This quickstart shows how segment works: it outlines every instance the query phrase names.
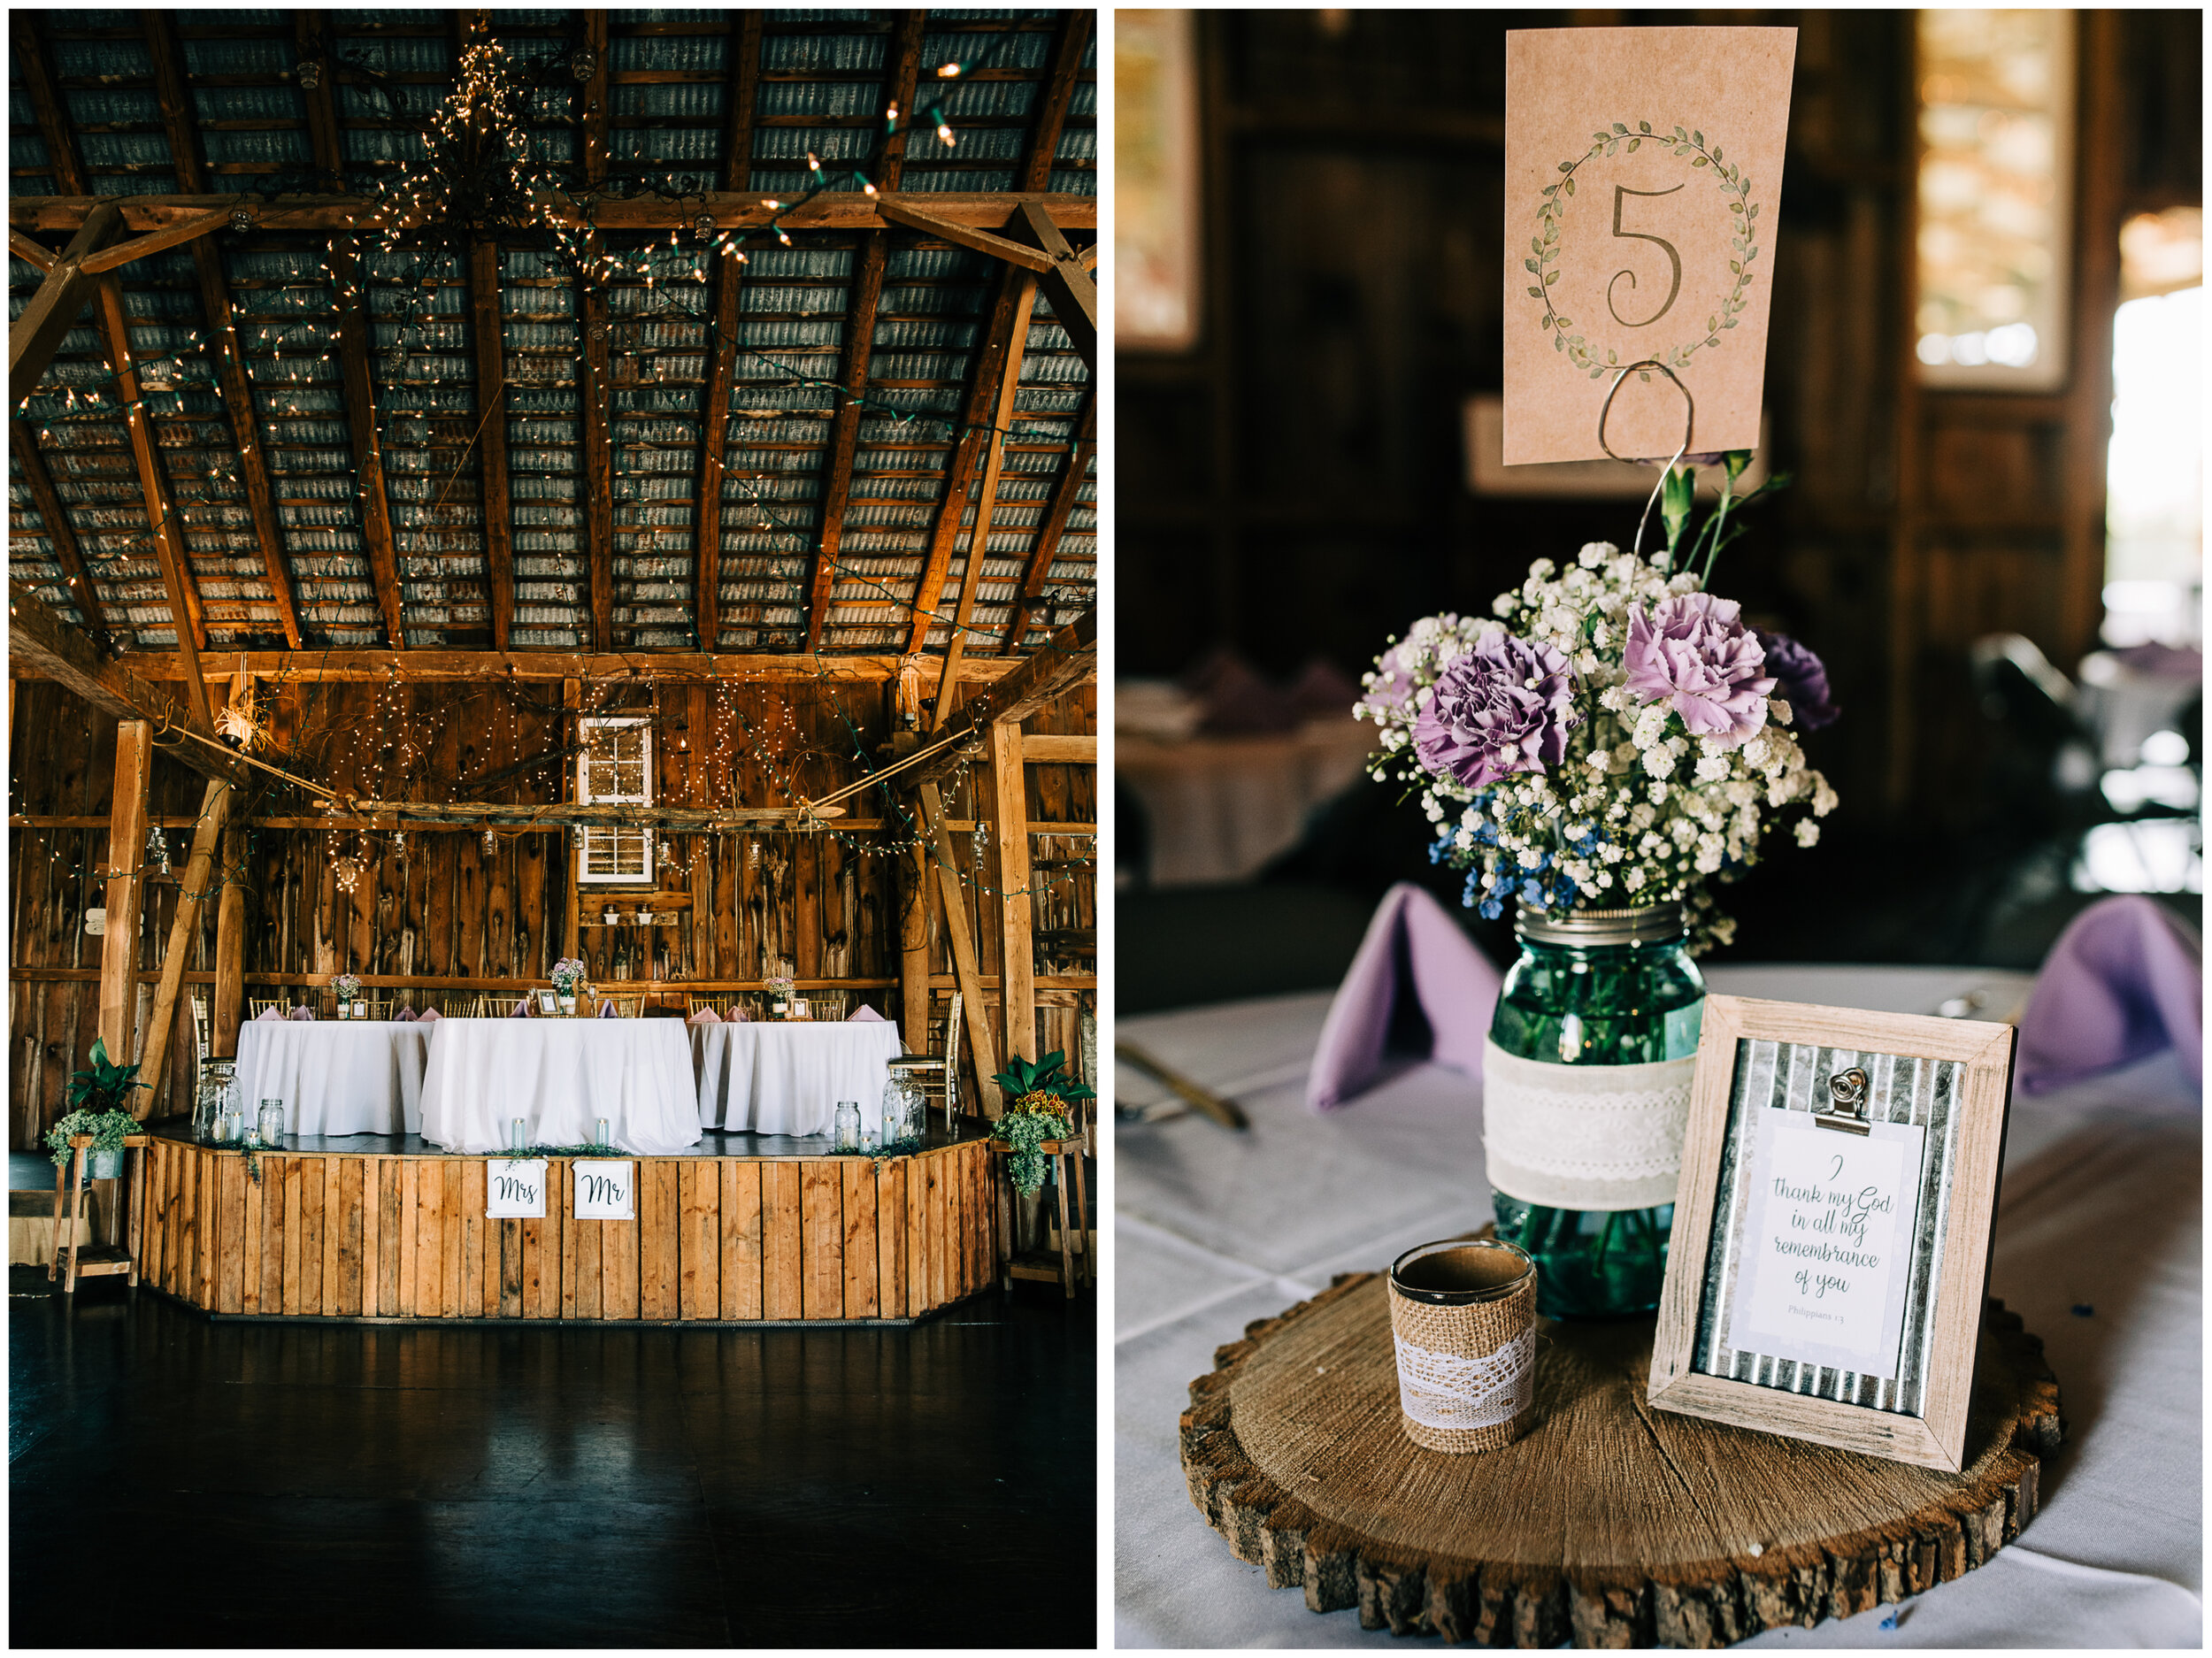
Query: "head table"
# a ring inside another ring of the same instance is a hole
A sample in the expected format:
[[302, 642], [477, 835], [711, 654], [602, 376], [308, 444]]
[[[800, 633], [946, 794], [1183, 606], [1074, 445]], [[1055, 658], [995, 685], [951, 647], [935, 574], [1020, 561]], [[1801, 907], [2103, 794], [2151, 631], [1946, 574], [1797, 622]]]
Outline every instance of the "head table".
[[[1121, 1126], [1117, 1134], [1117, 1587], [1118, 1644], [1129, 1646], [1406, 1646], [1348, 1613], [1314, 1616], [1295, 1590], [1270, 1590], [1263, 1570], [1238, 1561], [1193, 1505], [1178, 1458], [1178, 1423], [1190, 1380], [1213, 1369], [1215, 1347], [1329, 1286], [1333, 1273], [1381, 1269], [1411, 1245], [1464, 1232], [1489, 1219], [1477, 1081], [1431, 1064], [1413, 1065], [1327, 1117], [1307, 1110], [1305, 1080], [1331, 997], [1324, 992], [1124, 1019], [1118, 1035], [1247, 1109], [1250, 1131], [1235, 1134], [1197, 1115]], [[2070, 1423], [2068, 1442], [2047, 1465], [2041, 1507], [2028, 1527], [1985, 1566], [1901, 1606], [1755, 1637], [1752, 1646], [2197, 1646], [2201, 1639], [2200, 1099], [2170, 1052], [2038, 1097], [2015, 1094], [1989, 1287], [2044, 1338]], [[2002, 1017], [2025, 1000], [2027, 977], [1969, 969], [1728, 966], [1706, 970], [1714, 992], [1916, 1014], [1980, 990], [1984, 1018]], [[1125, 1068], [1118, 1094], [1124, 1107], [1168, 1101], [1164, 1090]]]
[[897, 1025], [888, 1021], [764, 1022], [704, 1022], [689, 1026], [699, 1122], [705, 1127], [783, 1135], [816, 1135], [831, 1132], [835, 1102], [850, 1100], [859, 1106], [862, 1132], [880, 1132], [882, 1099], [887, 1077], [887, 1061], [905, 1052]]
[[495, 1153], [508, 1148], [512, 1121], [522, 1118], [525, 1144], [572, 1146], [592, 1143], [602, 1117], [610, 1124], [610, 1143], [617, 1149], [646, 1155], [672, 1155], [701, 1141], [689, 1051], [675, 1019], [442, 1018], [433, 1025], [422, 1094], [422, 1138], [451, 1152]]

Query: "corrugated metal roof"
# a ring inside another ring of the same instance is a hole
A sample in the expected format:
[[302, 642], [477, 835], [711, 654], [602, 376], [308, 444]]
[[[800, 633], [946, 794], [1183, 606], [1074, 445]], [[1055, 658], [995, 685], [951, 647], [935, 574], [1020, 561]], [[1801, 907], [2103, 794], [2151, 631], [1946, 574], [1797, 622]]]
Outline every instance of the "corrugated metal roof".
[[[606, 495], [615, 647], [691, 648], [707, 384], [727, 351], [732, 388], [718, 479], [723, 648], [790, 649], [804, 642], [861, 237], [795, 232], [795, 247], [755, 246], [741, 270], [710, 257], [688, 231], [602, 237], [625, 265], [606, 288], [608, 472], [587, 471], [579, 288], [546, 247], [503, 246], [499, 306], [506, 379], [497, 418], [507, 453], [516, 647], [568, 649], [591, 642], [590, 508]], [[608, 174], [616, 192], [692, 192], [721, 183], [735, 77], [755, 77], [749, 187], [795, 196], [810, 186], [809, 151], [833, 168], [873, 165], [902, 12], [813, 11], [764, 13], [757, 58], [740, 63], [737, 13], [657, 10], [610, 14]], [[943, 500], [1002, 269], [986, 257], [890, 231], [821, 643], [826, 650], [903, 648], [932, 549], [948, 553], [941, 608], [956, 600], [976, 503]], [[484, 408], [469, 269], [457, 250], [382, 252], [373, 235], [364, 251], [366, 355], [406, 644], [480, 647], [491, 642], [483, 475]], [[310, 645], [383, 642], [356, 434], [349, 426], [327, 234], [257, 231], [211, 238], [235, 320], [283, 562]], [[181, 249], [123, 269], [132, 349], [143, 360], [148, 428], [160, 451], [212, 646], [275, 643], [277, 603], [254, 531], [233, 416], [218, 388], [196, 263]], [[33, 407], [40, 449], [112, 622], [144, 648], [172, 640], [166, 597], [97, 330], [80, 325], [66, 337]], [[318, 190], [294, 12], [226, 11], [167, 14], [191, 100], [200, 172], [213, 190]], [[940, 102], [958, 132], [951, 148], [915, 129], [901, 188], [916, 191], [1010, 189], [1036, 144], [1031, 123], [1059, 44], [1061, 12], [932, 12], [916, 108]], [[1064, 472], [1089, 375], [1041, 301], [1022, 351], [1016, 428], [1004, 457], [984, 584], [1088, 584], [1095, 513], [1079, 506], [1058, 549], [1033, 545]], [[39, 25], [90, 190], [111, 196], [174, 190], [178, 166], [155, 100], [147, 14], [54, 12]], [[324, 13], [322, 29], [348, 188], [366, 193], [422, 145], [407, 126], [438, 106], [458, 57], [454, 12], [420, 10]], [[557, 167], [575, 152], [581, 88], [566, 72], [580, 14], [541, 10], [494, 14], [512, 56], [549, 71], [531, 105], [533, 155]], [[1053, 189], [1095, 193], [1094, 43], [1052, 153]], [[18, 65], [11, 70], [14, 194], [52, 192], [52, 165]], [[58, 594], [62, 573], [20, 480], [10, 491], [19, 577]], [[711, 325], [726, 270], [738, 280], [736, 334], [718, 340]], [[10, 260], [11, 314], [27, 303], [40, 272]], [[945, 84], [928, 71], [949, 59], [990, 74]]]

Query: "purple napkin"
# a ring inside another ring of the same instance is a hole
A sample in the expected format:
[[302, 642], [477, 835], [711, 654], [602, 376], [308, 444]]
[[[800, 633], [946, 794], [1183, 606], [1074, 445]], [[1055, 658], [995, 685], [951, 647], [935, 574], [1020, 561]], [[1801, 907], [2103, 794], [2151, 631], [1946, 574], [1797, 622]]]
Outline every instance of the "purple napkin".
[[726, 1022], [749, 1022], [749, 1017], [741, 1005], [733, 1004], [726, 1017]]
[[520, 1018], [530, 1017], [529, 1001], [525, 997], [515, 1004], [509, 1017]]
[[254, 1017], [255, 1022], [281, 1022], [284, 1016], [279, 1013], [275, 1008], [272, 1007], [264, 1009]]
[[2042, 1093], [2080, 1078], [2139, 1060], [2171, 1045], [2188, 1076], [2202, 1083], [2202, 994], [2201, 938], [2188, 924], [2148, 897], [2124, 894], [2099, 901], [2078, 916], [2050, 950], [2020, 1020], [2016, 1079], [2023, 1093]]
[[1407, 994], [1414, 997], [1431, 1031], [1428, 1050], [1419, 1056], [1479, 1078], [1484, 1042], [1502, 978], [1438, 901], [1423, 888], [1402, 881], [1384, 896], [1332, 1004], [1309, 1075], [1308, 1104], [1317, 1112], [1338, 1108], [1379, 1078], [1396, 1004]]
[[404, 1007], [395, 1016], [395, 1022], [412, 1022], [419, 1018], [420, 1015], [410, 1006]]
[[616, 1007], [611, 1002], [603, 1000], [598, 1004], [595, 1017], [599, 1018], [610, 1018], [618, 1017]]
[[687, 1022], [691, 1024], [718, 1023], [723, 1021], [711, 1006], [699, 1009], [691, 1015]]
[[847, 1022], [886, 1022], [883, 1016], [867, 1004], [864, 1003], [857, 1006], [849, 1017]]
[[303, 1006], [292, 1008], [285, 1017], [289, 1020], [312, 1022], [315, 1017], [313, 1011]]
[[430, 1009], [423, 1011], [419, 1016], [420, 1021], [425, 1022], [435, 1021], [441, 1019], [442, 1016], [434, 1009]]

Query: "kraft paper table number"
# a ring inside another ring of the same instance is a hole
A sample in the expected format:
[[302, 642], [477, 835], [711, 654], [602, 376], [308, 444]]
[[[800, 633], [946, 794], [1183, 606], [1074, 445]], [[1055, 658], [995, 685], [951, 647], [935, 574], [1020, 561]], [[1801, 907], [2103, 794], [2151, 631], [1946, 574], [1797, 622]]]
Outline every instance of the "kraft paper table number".
[[1507, 34], [1503, 464], [1666, 458], [1687, 446], [1695, 454], [1757, 447], [1777, 214], [1781, 188], [1796, 31], [1757, 27], [1517, 30]]
[[2016, 1034], [2012, 1026], [1709, 995], [1707, 999], [1647, 1395], [1655, 1406], [1955, 1472], [1964, 1464], [1967, 1407], [1982, 1313]]

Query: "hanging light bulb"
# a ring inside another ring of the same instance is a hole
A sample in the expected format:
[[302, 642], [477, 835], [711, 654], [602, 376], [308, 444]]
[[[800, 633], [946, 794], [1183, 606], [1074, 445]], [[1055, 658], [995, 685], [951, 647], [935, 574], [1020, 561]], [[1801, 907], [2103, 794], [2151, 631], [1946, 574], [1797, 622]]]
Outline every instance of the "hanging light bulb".
[[483, 833], [481, 838], [483, 849], [487, 856], [496, 854], [498, 843], [496, 833], [488, 827]]
[[585, 82], [592, 79], [596, 71], [598, 60], [595, 52], [588, 47], [579, 47], [570, 55], [569, 66], [572, 78], [579, 82]]
[[302, 92], [313, 93], [320, 88], [322, 79], [322, 67], [319, 60], [306, 58], [297, 65], [296, 73]]
[[233, 232], [241, 234], [248, 234], [253, 228], [254, 218], [251, 208], [242, 203], [234, 208], [229, 217], [229, 226]]
[[157, 865], [161, 874], [166, 876], [172, 872], [172, 865], [165, 833], [162, 827], [157, 824], [150, 831], [147, 848], [147, 862]]

